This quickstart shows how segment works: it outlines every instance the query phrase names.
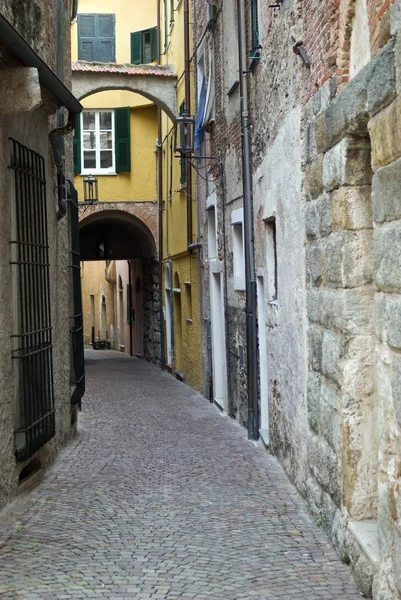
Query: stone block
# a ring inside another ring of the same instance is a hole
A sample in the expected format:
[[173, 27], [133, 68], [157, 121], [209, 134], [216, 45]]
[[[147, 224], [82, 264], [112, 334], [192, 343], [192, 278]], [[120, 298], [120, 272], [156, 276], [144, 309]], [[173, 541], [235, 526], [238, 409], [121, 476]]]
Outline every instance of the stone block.
[[373, 380], [375, 356], [374, 353], [374, 335], [360, 335], [351, 338], [348, 342], [347, 346], [346, 355], [341, 365], [341, 385], [343, 393], [348, 397], [358, 402], [367, 398], [374, 392], [374, 384]]
[[373, 301], [373, 292], [370, 288], [362, 289], [349, 289], [339, 290], [320, 288], [308, 289], [308, 317], [311, 322], [319, 325], [325, 328], [345, 333], [352, 336], [360, 334], [373, 333], [372, 305]]
[[323, 382], [321, 389], [320, 416], [320, 432], [321, 434], [338, 456], [341, 436], [341, 416], [338, 407], [338, 390], [334, 387]]
[[389, 345], [397, 350], [401, 350], [401, 296], [397, 295], [392, 295], [387, 298], [386, 304], [387, 304], [386, 320], [387, 332], [387, 340]]
[[18, 67], [10, 69], [2, 69], [1, 76], [2, 90], [3, 90], [0, 108], [0, 113], [7, 114], [13, 114], [21, 112], [30, 112], [41, 106], [42, 98], [38, 70], [32, 67]]
[[318, 116], [316, 122], [316, 133], [317, 149], [319, 153], [326, 151], [348, 134], [365, 135], [369, 115], [373, 116], [375, 114], [394, 99], [396, 92], [395, 88], [394, 47], [394, 40], [390, 40], [376, 55], [348, 84], [336, 97], [330, 104], [327, 109]]
[[340, 492], [339, 477], [339, 470], [338, 459], [335, 453], [328, 443], [320, 436], [310, 433], [308, 437], [308, 460], [311, 471], [323, 489], [333, 497], [338, 504]]
[[322, 371], [325, 376], [338, 384], [340, 367], [340, 361], [342, 353], [342, 340], [340, 336], [331, 331], [326, 330], [323, 335], [322, 350]]
[[401, 429], [401, 356], [393, 356], [392, 374], [391, 383], [395, 414], [398, 425]]
[[309, 372], [308, 376], [307, 389], [308, 420], [311, 428], [317, 432], [319, 431], [320, 415], [320, 401], [321, 383], [319, 375], [313, 372]]
[[327, 236], [331, 232], [332, 226], [331, 203], [331, 199], [328, 194], [324, 194], [316, 200], [310, 201], [307, 205], [305, 211], [305, 216], [306, 236], [311, 240]]
[[396, 38], [395, 55], [396, 82], [396, 91], [399, 96], [401, 93], [401, 34], [399, 33]]
[[395, 581], [395, 584], [400, 595], [401, 593], [401, 532], [398, 527], [394, 527], [394, 538], [392, 560], [393, 558], [393, 569]]
[[336, 79], [337, 78], [333, 77], [326, 81], [320, 89], [321, 101], [321, 110], [324, 111], [326, 110], [335, 96], [337, 89], [337, 84]]
[[309, 352], [309, 360], [313, 370], [318, 372], [322, 372], [322, 352], [323, 334], [323, 330], [319, 327], [310, 324], [308, 332]]
[[309, 163], [317, 159], [318, 155], [316, 141], [316, 125], [314, 120], [308, 123], [305, 128], [305, 162]]
[[323, 250], [321, 244], [316, 242], [314, 242], [307, 245], [305, 259], [306, 263], [306, 267], [307, 279], [313, 286], [318, 287], [320, 286], [322, 281], [323, 267], [323, 263], [324, 259], [323, 254]]
[[304, 116], [307, 122], [311, 120], [318, 115], [321, 110], [321, 90], [318, 90], [307, 103], [304, 108]]
[[325, 237], [331, 233], [332, 229], [332, 203], [330, 195], [326, 194], [323, 194], [316, 200], [320, 223], [320, 237]]
[[401, 158], [385, 167], [378, 169], [374, 175], [372, 183], [373, 218], [376, 223], [382, 223], [386, 221], [393, 221], [401, 218]]
[[381, 548], [390, 547], [391, 543], [392, 543], [391, 518], [389, 506], [388, 481], [382, 481], [379, 475], [378, 486], [378, 528], [379, 544]]
[[309, 240], [314, 240], [320, 237], [320, 219], [319, 214], [317, 208], [317, 201], [311, 201], [306, 205], [305, 214], [305, 221], [306, 235]]
[[327, 239], [327, 243], [325, 251], [325, 283], [331, 287], [344, 288], [351, 288], [366, 285], [372, 282], [372, 267], [371, 256], [372, 234], [371, 230], [362, 230], [358, 231], [333, 232]]
[[[363, 71], [367, 71], [364, 75], [366, 79], [367, 95], [366, 110], [370, 116], [375, 115], [392, 101], [396, 95], [396, 82], [394, 58], [394, 52], [395, 40], [392, 39], [376, 54], [368, 64]], [[386, 35], [385, 28], [382, 31], [382, 35]]]
[[372, 163], [374, 172], [381, 167], [387, 165], [401, 157], [401, 95], [393, 103], [381, 112], [369, 122], [369, 130], [371, 139], [372, 155]]
[[366, 131], [366, 127], [368, 122], [368, 116], [366, 112], [366, 103], [367, 97], [366, 82], [360, 80], [360, 74], [358, 74], [336, 97], [325, 111], [318, 115], [316, 122], [316, 137], [317, 151], [320, 153], [325, 152], [339, 142], [342, 138], [351, 133], [356, 134], [362, 134]]
[[376, 337], [379, 341], [383, 341], [385, 337], [386, 317], [386, 310], [387, 312], [386, 303], [386, 295], [383, 293], [376, 293], [374, 297], [374, 321], [375, 333]]
[[332, 193], [332, 217], [334, 230], [355, 230], [368, 228], [372, 228], [371, 190], [371, 186], [346, 186], [340, 188]]
[[357, 186], [370, 185], [372, 176], [370, 164], [370, 148], [368, 140], [348, 136], [344, 138], [324, 155], [323, 166], [323, 183], [326, 190], [330, 191], [341, 186]]
[[391, 34], [395, 36], [400, 29], [401, 31], [401, 0], [395, 0], [394, 4], [390, 8], [390, 12]]
[[304, 183], [306, 199], [309, 200], [314, 199], [321, 195], [323, 191], [323, 156], [320, 156], [317, 160], [307, 165], [305, 169], [304, 179]]
[[401, 221], [395, 221], [375, 228], [373, 236], [373, 257], [374, 279], [377, 289], [381, 291], [392, 292], [401, 292]]

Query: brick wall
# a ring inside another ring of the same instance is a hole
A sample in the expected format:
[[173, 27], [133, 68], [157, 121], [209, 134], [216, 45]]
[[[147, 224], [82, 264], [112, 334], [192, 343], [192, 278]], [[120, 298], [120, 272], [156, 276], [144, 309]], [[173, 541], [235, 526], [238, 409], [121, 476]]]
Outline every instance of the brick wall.
[[[349, 63], [350, 41], [355, 14], [356, 0], [302, 0], [302, 15], [304, 26], [304, 40], [311, 62], [310, 74], [305, 78], [305, 100], [310, 99], [314, 94], [330, 77], [335, 76], [340, 90], [349, 80]], [[388, 40], [390, 35], [389, 7], [393, 4], [394, 0], [367, 0], [371, 53], [373, 57]]]

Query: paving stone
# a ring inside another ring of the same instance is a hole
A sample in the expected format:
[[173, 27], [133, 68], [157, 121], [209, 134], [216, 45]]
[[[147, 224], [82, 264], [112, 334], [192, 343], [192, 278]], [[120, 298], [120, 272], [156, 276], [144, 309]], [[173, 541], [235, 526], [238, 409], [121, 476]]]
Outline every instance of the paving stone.
[[347, 567], [340, 562], [324, 533], [316, 525], [277, 461], [261, 447], [246, 440], [246, 432], [230, 419], [226, 419], [200, 395], [151, 364], [111, 351], [88, 351], [87, 356], [87, 389], [77, 437], [63, 453], [37, 489], [17, 500], [0, 518], [0, 597], [29, 600], [144, 599], [159, 600], [198, 599], [219, 600], [306, 599], [310, 600], [339, 598], [355, 600], [360, 598]]

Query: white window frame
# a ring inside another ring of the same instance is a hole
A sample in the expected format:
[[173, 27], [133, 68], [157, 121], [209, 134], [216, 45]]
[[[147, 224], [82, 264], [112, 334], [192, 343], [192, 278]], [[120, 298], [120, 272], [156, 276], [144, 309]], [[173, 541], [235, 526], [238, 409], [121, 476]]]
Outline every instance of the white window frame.
[[[231, 218], [232, 232], [233, 260], [233, 268], [234, 290], [242, 291], [246, 290], [245, 257], [244, 228], [244, 210], [242, 208], [232, 212]], [[242, 232], [238, 235], [239, 228]]]
[[85, 109], [82, 113], [89, 113], [87, 112], [95, 113], [95, 122], [96, 144], [95, 153], [96, 151], [96, 164], [100, 166], [100, 113], [111, 113], [112, 117], [112, 165], [107, 168], [93, 167], [95, 168], [84, 168], [84, 135], [85, 131], [83, 125], [83, 119], [82, 117], [81, 138], [81, 173], [85, 175], [90, 174], [95, 175], [116, 174], [115, 135], [115, 113], [114, 109]]

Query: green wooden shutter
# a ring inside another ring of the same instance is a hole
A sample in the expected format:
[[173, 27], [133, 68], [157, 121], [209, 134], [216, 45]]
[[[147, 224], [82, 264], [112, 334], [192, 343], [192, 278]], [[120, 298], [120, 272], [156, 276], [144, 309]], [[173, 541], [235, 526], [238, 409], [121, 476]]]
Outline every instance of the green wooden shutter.
[[131, 171], [130, 146], [130, 107], [124, 107], [115, 109], [115, 140], [116, 162], [116, 170], [118, 173]]
[[155, 27], [151, 29], [150, 28], [151, 46], [151, 61], [157, 61], [158, 59], [158, 48], [159, 40], [158, 29], [159, 28]]
[[252, 49], [252, 53], [259, 48], [259, 42], [258, 19], [258, 0], [251, 0], [251, 27]]
[[76, 123], [74, 131], [73, 144], [74, 168], [74, 174], [81, 174], [81, 116], [79, 113], [76, 118]]
[[114, 14], [101, 14], [97, 16], [97, 28], [95, 60], [101, 62], [115, 62], [115, 18]]
[[142, 64], [142, 31], [131, 33], [131, 64]]
[[87, 15], [82, 14], [78, 16], [78, 59], [81, 60], [91, 62], [95, 60], [95, 52], [96, 28], [95, 21], [96, 15], [87, 14]]

